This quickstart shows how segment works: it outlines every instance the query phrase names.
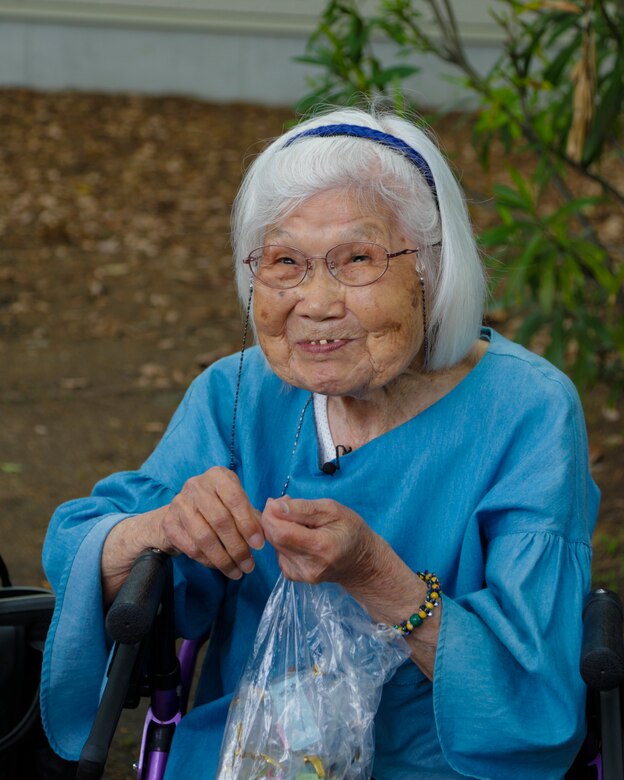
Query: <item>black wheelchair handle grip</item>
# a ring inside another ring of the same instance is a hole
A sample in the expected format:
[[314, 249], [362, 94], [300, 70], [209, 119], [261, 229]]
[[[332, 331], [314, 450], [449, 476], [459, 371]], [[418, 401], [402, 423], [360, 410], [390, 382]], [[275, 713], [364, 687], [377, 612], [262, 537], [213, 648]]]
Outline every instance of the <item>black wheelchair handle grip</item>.
[[141, 641], [149, 632], [159, 606], [166, 580], [169, 556], [159, 550], [146, 550], [136, 559], [128, 576], [117, 595], [106, 616], [106, 630], [112, 639], [122, 644], [133, 644]]
[[583, 637], [580, 672], [589, 688], [599, 691], [608, 691], [622, 684], [624, 677], [623, 608], [621, 600], [614, 592], [603, 589], [597, 589], [590, 594], [583, 611]]

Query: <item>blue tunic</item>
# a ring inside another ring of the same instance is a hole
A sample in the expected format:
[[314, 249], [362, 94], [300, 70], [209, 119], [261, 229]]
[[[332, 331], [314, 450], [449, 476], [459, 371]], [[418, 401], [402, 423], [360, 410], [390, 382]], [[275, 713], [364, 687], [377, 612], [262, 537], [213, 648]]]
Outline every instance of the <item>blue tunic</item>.
[[[566, 377], [541, 358], [486, 329], [491, 346], [478, 364], [451, 392], [417, 416], [342, 458], [340, 471], [330, 477], [319, 470], [317, 437], [311, 403], [304, 415], [298, 445], [292, 455], [296, 429], [310, 393], [286, 386], [270, 369], [258, 347], [245, 354], [235, 441], [236, 470], [254, 506], [262, 510], [267, 498], [279, 496], [288, 475], [291, 497], [330, 497], [356, 510], [413, 570], [434, 570], [442, 581], [444, 594], [433, 684], [408, 660], [384, 689], [376, 721], [376, 780], [467, 777], [497, 779], [560, 780], [583, 739], [585, 690], [579, 672], [582, 601], [590, 586], [591, 537], [598, 506], [598, 491], [589, 474], [584, 418], [575, 389]], [[193, 382], [157, 448], [138, 471], [116, 474], [98, 483], [90, 497], [67, 502], [54, 514], [44, 548], [44, 567], [59, 598], [45, 652], [42, 680], [42, 714], [51, 745], [64, 757], [77, 759], [96, 710], [109, 648], [104, 629], [98, 562], [106, 535], [119, 520], [168, 504], [188, 479], [215, 465], [228, 466], [238, 356], [217, 362]], [[266, 601], [278, 574], [275, 551], [265, 544], [252, 573], [235, 582], [182, 556], [175, 560], [177, 622], [182, 635], [195, 638], [213, 624], [213, 638], [204, 667], [196, 705], [177, 730], [167, 771], [167, 778], [214, 778], [228, 706]]]

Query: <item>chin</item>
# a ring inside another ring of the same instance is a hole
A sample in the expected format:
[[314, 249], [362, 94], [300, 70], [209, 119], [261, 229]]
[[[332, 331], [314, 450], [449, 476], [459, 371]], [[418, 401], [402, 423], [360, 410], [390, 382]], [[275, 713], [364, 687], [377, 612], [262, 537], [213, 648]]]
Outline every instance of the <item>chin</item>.
[[318, 394], [329, 396], [343, 396], [360, 397], [362, 389], [360, 385], [354, 387], [353, 382], [348, 382], [344, 379], [323, 377], [324, 378], [314, 378], [302, 379], [301, 382], [295, 382], [296, 386]]
[[272, 369], [283, 381], [292, 386], [306, 391], [329, 396], [348, 396], [359, 397], [366, 388], [366, 382], [358, 381], [358, 377], [354, 376], [355, 372], [346, 370], [337, 372], [328, 362], [325, 366], [316, 365], [312, 370], [310, 366], [299, 366], [293, 363], [285, 364], [270, 364]]
[[345, 383], [336, 378], [312, 376], [299, 374], [299, 373], [275, 371], [281, 379], [291, 386], [310, 392], [326, 395], [336, 395], [349, 394], [344, 392]]

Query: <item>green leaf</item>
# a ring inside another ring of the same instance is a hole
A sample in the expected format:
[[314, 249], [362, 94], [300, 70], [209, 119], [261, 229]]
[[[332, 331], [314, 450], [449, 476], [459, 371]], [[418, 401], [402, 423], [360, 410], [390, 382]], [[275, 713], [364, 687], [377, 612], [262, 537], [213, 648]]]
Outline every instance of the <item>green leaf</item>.
[[562, 35], [574, 35], [569, 32], [571, 27], [576, 27], [576, 46], [580, 48], [580, 36], [579, 21], [583, 17], [565, 13], [551, 17], [550, 24], [553, 29], [551, 34], [544, 39], [544, 48], [549, 51]]
[[367, 27], [364, 23], [362, 18], [354, 11], [351, 16], [351, 21], [349, 33], [347, 40], [348, 48], [350, 57], [353, 62], [359, 62], [363, 55], [364, 49], [367, 39]]
[[497, 184], [493, 188], [497, 203], [510, 208], [525, 211], [530, 211], [532, 204], [531, 202], [527, 203], [524, 197], [517, 191], [507, 185]]
[[543, 250], [545, 245], [544, 237], [542, 233], [534, 227], [528, 243], [521, 253], [519, 259], [518, 263], [527, 268]]
[[528, 314], [524, 319], [514, 335], [514, 339], [524, 345], [529, 345], [533, 337], [544, 324], [546, 320], [542, 312], [538, 309]]
[[570, 43], [561, 50], [544, 70], [542, 75], [544, 79], [554, 85], [558, 85], [565, 67], [569, 65], [574, 54], [579, 48], [579, 41], [577, 36]]
[[0, 462], [0, 472], [8, 474], [12, 474], [21, 473], [23, 469], [22, 465], [18, 463], [10, 462]]
[[551, 256], [548, 263], [543, 263], [541, 267], [539, 282], [538, 297], [541, 308], [546, 314], [550, 314], [553, 310], [555, 299], [555, 266], [554, 262], [556, 258]]
[[560, 312], [557, 312], [551, 321], [550, 334], [550, 342], [545, 351], [545, 355], [552, 363], [558, 367], [563, 368], [565, 363], [565, 353], [566, 337], [563, 319]]
[[394, 79], [402, 80], [420, 72], [421, 68], [409, 65], [396, 65], [383, 69], [381, 72], [386, 83]]
[[601, 287], [609, 293], [615, 295], [622, 289], [618, 281], [607, 265], [607, 258], [605, 253], [588, 242], [583, 242], [576, 245], [582, 260], [583, 265], [591, 271], [593, 276], [599, 283]]
[[513, 181], [516, 186], [518, 192], [526, 205], [527, 209], [534, 210], [534, 196], [525, 179], [517, 168], [509, 167], [508, 169]]
[[540, 234], [534, 233], [532, 237], [524, 250], [509, 267], [507, 286], [511, 295], [523, 297], [525, 293], [525, 285], [530, 284], [532, 276], [531, 267], [536, 256], [541, 249], [542, 239]]
[[545, 222], [561, 221], [572, 216], [576, 216], [585, 210], [588, 206], [594, 206], [601, 202], [603, 199], [597, 196], [589, 196], [581, 198], [576, 198], [569, 201], [550, 214], [548, 217], [544, 218]]
[[482, 246], [489, 247], [496, 246], [503, 243], [518, 230], [515, 223], [499, 225], [482, 232], [479, 237], [479, 242]]
[[333, 54], [327, 50], [317, 50], [317, 54], [313, 55], [302, 55], [294, 57], [293, 60], [297, 62], [315, 65], [325, 67], [329, 67], [334, 63]]

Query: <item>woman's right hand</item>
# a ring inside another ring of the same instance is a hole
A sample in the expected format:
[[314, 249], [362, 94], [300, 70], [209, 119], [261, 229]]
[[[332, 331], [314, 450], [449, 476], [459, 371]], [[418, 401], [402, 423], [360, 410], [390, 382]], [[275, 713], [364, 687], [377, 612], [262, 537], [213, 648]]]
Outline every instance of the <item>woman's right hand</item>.
[[238, 579], [255, 568], [251, 549], [261, 549], [264, 544], [264, 535], [260, 520], [261, 513], [252, 506], [235, 473], [223, 467], [213, 467], [200, 475], [190, 478], [170, 504], [159, 509], [129, 518], [113, 528], [107, 537], [102, 554], [101, 567], [105, 602], [110, 603], [123, 583], [136, 557], [146, 548], [153, 547], [171, 554], [183, 553], [207, 567], [217, 569], [230, 579]]

